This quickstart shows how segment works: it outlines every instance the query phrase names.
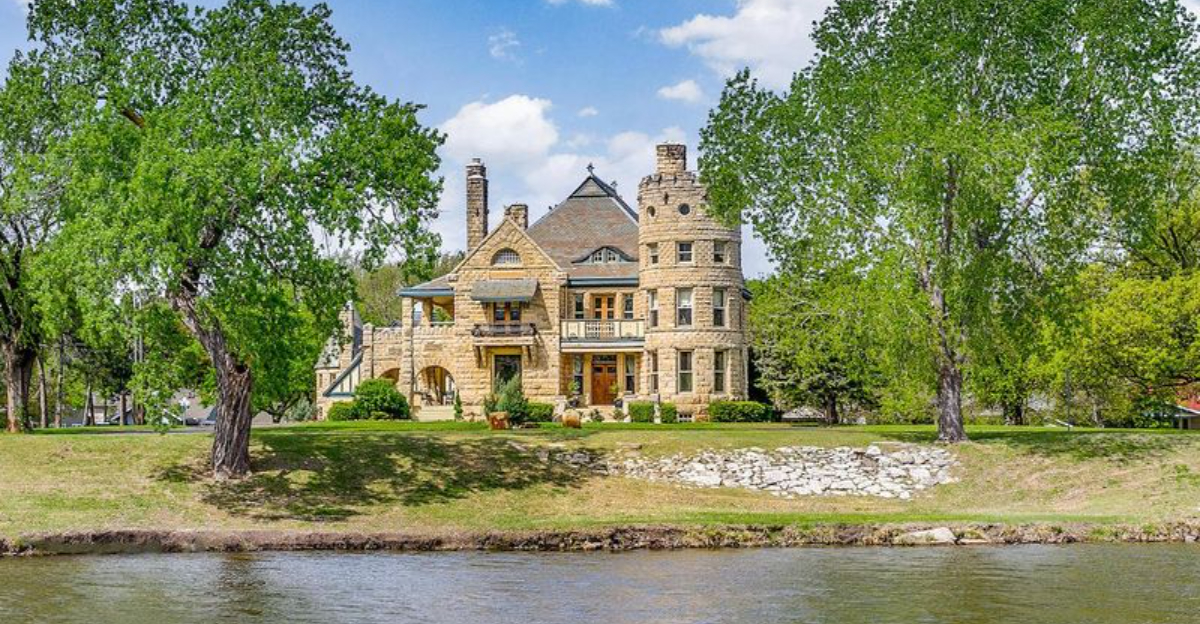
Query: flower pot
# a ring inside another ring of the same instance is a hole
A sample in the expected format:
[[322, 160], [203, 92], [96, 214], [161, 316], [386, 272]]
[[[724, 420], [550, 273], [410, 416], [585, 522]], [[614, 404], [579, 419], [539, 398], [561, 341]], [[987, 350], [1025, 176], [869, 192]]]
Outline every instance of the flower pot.
[[508, 414], [505, 412], [494, 412], [487, 416], [490, 429], [493, 430], [506, 430], [510, 428], [510, 424], [508, 418]]

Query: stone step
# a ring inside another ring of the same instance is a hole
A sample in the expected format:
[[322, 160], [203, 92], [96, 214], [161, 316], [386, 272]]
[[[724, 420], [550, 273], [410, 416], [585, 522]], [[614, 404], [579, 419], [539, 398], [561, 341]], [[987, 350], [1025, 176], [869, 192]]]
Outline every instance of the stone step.
[[431, 405], [429, 406], [421, 406], [417, 411], [416, 416], [416, 420], [424, 422], [431, 421], [442, 421], [454, 419], [454, 406]]

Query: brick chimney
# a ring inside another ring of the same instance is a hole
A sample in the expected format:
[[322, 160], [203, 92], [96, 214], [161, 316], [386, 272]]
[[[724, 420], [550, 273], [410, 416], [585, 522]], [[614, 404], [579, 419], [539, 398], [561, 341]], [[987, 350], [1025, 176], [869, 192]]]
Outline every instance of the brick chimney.
[[486, 168], [479, 158], [473, 158], [466, 168], [467, 210], [467, 252], [473, 251], [484, 239], [488, 233], [488, 182], [486, 176]]
[[684, 144], [667, 143], [657, 145], [656, 150], [656, 174], [681, 174], [686, 171], [687, 161], [687, 149]]
[[505, 208], [505, 217], [513, 220], [523, 229], [528, 229], [528, 206], [525, 204], [513, 204]]

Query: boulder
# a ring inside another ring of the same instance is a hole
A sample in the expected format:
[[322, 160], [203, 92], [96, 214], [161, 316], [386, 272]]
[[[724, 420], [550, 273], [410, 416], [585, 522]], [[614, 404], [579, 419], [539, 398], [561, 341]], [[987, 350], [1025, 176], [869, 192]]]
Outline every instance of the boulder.
[[896, 545], [952, 545], [957, 543], [957, 538], [953, 531], [946, 527], [938, 527], [938, 528], [916, 531], [902, 534], [894, 538], [891, 542]]

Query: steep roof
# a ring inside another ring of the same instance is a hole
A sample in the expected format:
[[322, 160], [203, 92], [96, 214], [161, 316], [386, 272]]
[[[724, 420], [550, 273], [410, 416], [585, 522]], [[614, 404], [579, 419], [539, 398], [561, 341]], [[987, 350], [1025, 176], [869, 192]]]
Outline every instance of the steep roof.
[[[637, 213], [624, 201], [613, 187], [590, 173], [586, 179], [563, 201], [529, 227], [527, 233], [554, 261], [567, 270], [570, 277], [637, 277], [638, 243]], [[633, 261], [607, 264], [584, 264], [576, 261], [605, 246], [616, 248]]]

